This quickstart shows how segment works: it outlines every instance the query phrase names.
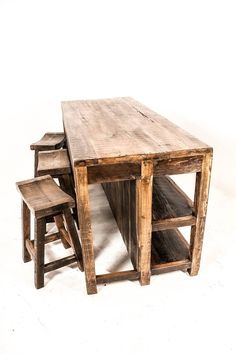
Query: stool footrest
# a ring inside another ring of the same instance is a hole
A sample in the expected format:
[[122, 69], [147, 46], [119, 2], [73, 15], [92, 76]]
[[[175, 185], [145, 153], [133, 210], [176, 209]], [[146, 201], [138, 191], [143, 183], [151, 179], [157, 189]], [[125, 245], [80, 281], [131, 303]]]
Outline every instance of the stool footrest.
[[57, 269], [71, 264], [77, 262], [76, 256], [75, 255], [72, 255], [65, 257], [61, 259], [53, 261], [49, 263], [45, 264], [44, 269], [44, 273], [46, 273]]

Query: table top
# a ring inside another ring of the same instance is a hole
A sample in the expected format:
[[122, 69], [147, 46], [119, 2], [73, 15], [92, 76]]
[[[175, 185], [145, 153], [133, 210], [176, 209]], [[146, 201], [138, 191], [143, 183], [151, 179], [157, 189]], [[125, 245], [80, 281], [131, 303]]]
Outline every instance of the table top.
[[109, 99], [69, 101], [62, 102], [63, 119], [67, 142], [71, 160], [73, 166], [80, 165], [91, 165], [111, 163], [139, 161], [144, 159], [164, 157], [168, 158], [182, 156], [186, 156], [191, 153], [202, 153], [213, 150], [210, 147], [171, 122], [130, 97], [122, 97]]

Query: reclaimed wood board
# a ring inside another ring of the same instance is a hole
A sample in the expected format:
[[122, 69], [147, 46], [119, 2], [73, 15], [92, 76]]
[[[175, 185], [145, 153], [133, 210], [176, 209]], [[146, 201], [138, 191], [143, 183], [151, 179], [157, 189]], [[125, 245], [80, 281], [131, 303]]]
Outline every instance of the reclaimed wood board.
[[62, 103], [63, 118], [65, 131], [72, 165], [92, 165], [125, 162], [136, 162], [144, 159], [157, 158], [161, 156], [166, 158], [186, 156], [190, 156], [190, 154], [201, 154], [207, 151], [211, 151], [210, 147], [158, 114], [131, 98], [125, 97], [119, 98], [94, 100], [66, 101]]
[[182, 235], [178, 229], [172, 229], [170, 230], [165, 230], [152, 233], [152, 254], [151, 259], [152, 267], [157, 264], [161, 264], [178, 261], [186, 260], [190, 259], [189, 247], [187, 242]]
[[138, 245], [136, 229], [136, 209], [135, 205], [136, 201], [136, 188], [135, 181], [121, 181], [119, 182], [107, 183], [103, 183], [102, 185], [110, 205], [113, 214], [125, 244], [128, 252], [130, 256], [134, 269], [137, 269], [138, 261]]

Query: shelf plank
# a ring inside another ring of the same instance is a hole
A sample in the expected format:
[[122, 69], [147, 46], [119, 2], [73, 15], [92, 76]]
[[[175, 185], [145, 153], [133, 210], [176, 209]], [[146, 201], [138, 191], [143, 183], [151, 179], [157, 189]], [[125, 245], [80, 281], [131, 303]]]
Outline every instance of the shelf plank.
[[152, 233], [152, 250], [151, 248], [152, 255], [151, 260], [152, 268], [155, 268], [156, 265], [159, 265], [172, 262], [188, 260], [190, 259], [189, 250], [189, 246], [187, 242], [182, 235], [178, 229], [172, 229], [170, 230], [157, 231]]
[[176, 184], [170, 177], [166, 176], [162, 176], [160, 177], [155, 177], [153, 181], [153, 190], [152, 213], [152, 217], [153, 231], [193, 225], [195, 224], [196, 220], [193, 214], [194, 214], [193, 203], [190, 199]]

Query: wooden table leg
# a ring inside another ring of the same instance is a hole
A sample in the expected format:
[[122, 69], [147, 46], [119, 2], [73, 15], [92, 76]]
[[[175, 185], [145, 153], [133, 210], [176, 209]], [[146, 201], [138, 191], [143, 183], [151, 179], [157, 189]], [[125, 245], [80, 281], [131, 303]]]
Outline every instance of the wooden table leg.
[[90, 216], [89, 201], [88, 185], [87, 170], [87, 166], [79, 166], [75, 168], [75, 177], [76, 195], [77, 201], [78, 215], [80, 227], [80, 232], [82, 247], [84, 268], [86, 280], [87, 292], [89, 294], [93, 294], [97, 293], [95, 266], [94, 256], [93, 241]]
[[212, 158], [212, 154], [208, 152], [203, 158], [202, 167], [202, 171], [197, 173], [196, 178], [195, 193], [194, 200], [194, 204], [196, 220], [196, 225], [192, 226], [191, 230], [190, 243], [190, 254], [192, 262], [192, 266], [189, 272], [191, 276], [197, 275], [200, 267], [200, 264], [202, 248], [204, 232], [207, 209], [209, 189], [211, 172]]
[[151, 246], [152, 224], [152, 193], [153, 171], [153, 162], [150, 160], [146, 161], [143, 161], [141, 167], [141, 179], [136, 180], [136, 218], [137, 226], [138, 248], [138, 270], [140, 273], [140, 285], [147, 285], [150, 283], [151, 269], [150, 261], [151, 259]]

